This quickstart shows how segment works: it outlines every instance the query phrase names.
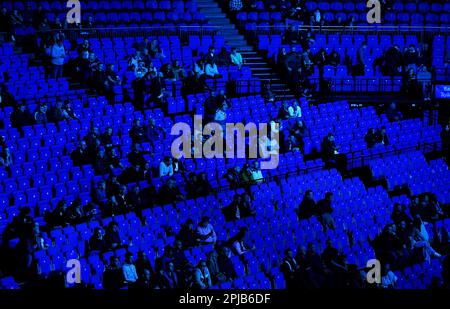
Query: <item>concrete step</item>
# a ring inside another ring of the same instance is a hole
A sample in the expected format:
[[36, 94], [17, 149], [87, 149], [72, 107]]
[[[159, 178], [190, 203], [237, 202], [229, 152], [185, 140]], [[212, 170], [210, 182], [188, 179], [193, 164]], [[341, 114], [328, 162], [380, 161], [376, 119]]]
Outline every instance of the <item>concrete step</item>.
[[197, 0], [197, 5], [198, 9], [209, 8], [219, 8], [219, 5], [217, 3], [209, 1], [210, 2], [205, 2], [199, 3]]
[[[215, 18], [211, 18], [213, 19], [209, 19], [208, 24], [213, 25], [217, 25], [222, 26], [229, 25], [229, 21], [227, 19]], [[231, 29], [237, 32], [235, 33], [238, 33], [237, 30], [233, 29]]]
[[219, 7], [202, 7], [204, 8], [200, 8], [199, 10], [206, 15], [207, 14], [221, 14], [225, 15]]
[[205, 12], [204, 15], [208, 20], [217, 19], [225, 19], [229, 22], [226, 15], [224, 13], [220, 12]]

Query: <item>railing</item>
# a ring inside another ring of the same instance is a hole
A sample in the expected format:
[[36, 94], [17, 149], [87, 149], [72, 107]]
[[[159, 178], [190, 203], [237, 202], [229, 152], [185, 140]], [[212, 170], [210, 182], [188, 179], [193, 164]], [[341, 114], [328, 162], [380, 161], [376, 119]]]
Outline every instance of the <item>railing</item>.
[[71, 40], [76, 40], [80, 38], [86, 39], [95, 38], [129, 37], [172, 36], [176, 36], [187, 39], [189, 35], [197, 35], [201, 37], [205, 35], [214, 35], [221, 34], [222, 26], [202, 25], [197, 26], [169, 26], [147, 27], [118, 27], [110, 28], [112, 27], [105, 28], [97, 27], [99, 28], [76, 29], [64, 29], [44, 31], [39, 31], [35, 34], [40, 37], [47, 37], [59, 33], [64, 34], [66, 39]]
[[[323, 78], [329, 82], [330, 82], [330, 93], [353, 92], [398, 92], [405, 85], [402, 76], [367, 77], [363, 76], [355, 76], [341, 77], [332, 76]], [[429, 79], [416, 79], [417, 85], [421, 88], [416, 90], [421, 90], [424, 83], [433, 85], [435, 81], [434, 77]], [[319, 87], [320, 83], [320, 77], [311, 77], [309, 79], [310, 83], [316, 87]], [[394, 80], [401, 80], [401, 84], [396, 84]], [[387, 79], [390, 83], [384, 83]]]
[[354, 168], [367, 166], [367, 163], [374, 159], [394, 155], [398, 155], [409, 151], [420, 150], [425, 153], [438, 152], [440, 142], [426, 142], [418, 144], [400, 148], [393, 149], [389, 151], [385, 152], [374, 152], [370, 150], [368, 155], [365, 150], [355, 151], [346, 154], [347, 158], [347, 169], [354, 169]]
[[267, 34], [267, 32], [273, 32], [275, 33], [286, 30], [288, 25], [294, 25], [294, 30], [297, 30], [298, 32], [305, 31], [321, 32], [328, 33], [326, 32], [335, 33], [349, 33], [351, 34], [356, 33], [375, 34], [406, 33], [404, 32], [411, 33], [450, 33], [450, 25], [444, 26], [420, 26], [398, 25], [384, 25], [380, 24], [351, 26], [317, 26], [303, 25], [300, 23], [287, 19], [284, 26], [282, 27], [275, 25], [256, 25], [256, 30], [248, 30], [257, 34]]

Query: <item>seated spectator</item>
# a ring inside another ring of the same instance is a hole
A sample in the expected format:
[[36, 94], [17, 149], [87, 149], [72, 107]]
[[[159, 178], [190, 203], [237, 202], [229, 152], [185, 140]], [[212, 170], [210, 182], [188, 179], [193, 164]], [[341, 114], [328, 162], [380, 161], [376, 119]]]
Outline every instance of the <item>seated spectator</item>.
[[111, 148], [108, 153], [107, 156], [107, 163], [111, 171], [115, 169], [119, 169], [123, 170], [124, 168], [124, 167], [121, 162], [121, 158], [118, 152], [117, 148]]
[[220, 78], [223, 76], [219, 73], [218, 68], [215, 62], [207, 62], [206, 66], [205, 67], [205, 73], [206, 77], [211, 78]]
[[231, 190], [232, 189], [238, 188], [241, 186], [240, 167], [238, 166], [233, 167], [235, 168], [231, 168], [227, 170], [223, 177], [227, 179], [230, 185]]
[[206, 245], [210, 244], [214, 245], [217, 241], [217, 237], [213, 227], [210, 223], [210, 221], [209, 217], [203, 217], [197, 228], [197, 241], [199, 245]]
[[113, 221], [112, 220], [108, 226], [105, 233], [105, 240], [106, 250], [110, 251], [113, 250], [118, 249], [122, 247], [122, 243], [121, 238], [119, 232], [119, 228], [117, 222]]
[[335, 223], [333, 218], [331, 214], [333, 211], [333, 209], [331, 205], [332, 201], [333, 194], [331, 192], [327, 192], [324, 199], [320, 200], [317, 204], [316, 210], [316, 214], [319, 216], [319, 220], [322, 224], [324, 228], [324, 230], [330, 229], [334, 230], [335, 228]]
[[322, 143], [321, 149], [322, 153], [322, 157], [325, 163], [336, 163], [337, 157], [339, 153], [339, 149], [336, 145], [334, 135], [330, 132], [324, 139]]
[[133, 255], [130, 251], [125, 254], [125, 261], [123, 265], [122, 266], [123, 275], [125, 282], [129, 287], [133, 287], [136, 283], [138, 279], [138, 275], [137, 274], [135, 265], [133, 263]]
[[379, 128], [375, 134], [376, 138], [376, 143], [378, 144], [387, 145], [385, 146], [389, 145], [389, 140], [386, 131], [386, 127], [384, 126], [383, 125], [380, 129]]
[[280, 266], [280, 270], [284, 277], [286, 284], [286, 289], [290, 289], [294, 288], [298, 286], [299, 277], [299, 273], [300, 267], [297, 263], [294, 257], [294, 253], [293, 253], [292, 249], [286, 249], [285, 252], [285, 256]]
[[185, 165], [182, 160], [175, 158], [173, 158], [172, 161], [172, 163], [174, 174], [181, 174], [184, 176], [187, 171], [188, 171]]
[[159, 169], [159, 177], [172, 176], [173, 176], [174, 172], [173, 171], [172, 158], [171, 158], [167, 156], [165, 157], [164, 157], [163, 161], [160, 162]]
[[364, 138], [365, 142], [366, 142], [367, 148], [371, 148], [375, 146], [377, 143], [377, 136], [375, 130], [376, 129], [370, 128], [366, 134]]
[[96, 227], [93, 234], [89, 240], [89, 251], [99, 251], [101, 252], [105, 250], [106, 248], [106, 244], [104, 238], [103, 232], [101, 228], [100, 227]]
[[195, 267], [195, 272], [194, 279], [195, 279], [193, 287], [199, 289], [207, 289], [211, 287], [212, 285], [211, 276], [209, 270], [205, 261], [204, 260], [200, 260], [196, 268]]
[[345, 257], [335, 248], [333, 247], [331, 239], [328, 238], [326, 242], [326, 247], [322, 254], [322, 259], [326, 267], [330, 273], [330, 277], [332, 278], [332, 286], [335, 288], [346, 286], [345, 285], [346, 278], [348, 274], [348, 266], [345, 261]]
[[196, 231], [194, 227], [194, 224], [192, 219], [188, 218], [184, 224], [182, 226], [179, 233], [176, 238], [181, 241], [184, 249], [188, 249], [193, 247], [197, 245], [197, 238]]
[[133, 186], [131, 190], [127, 193], [126, 198], [128, 204], [130, 209], [136, 209], [134, 210], [141, 209], [144, 205], [142, 197], [142, 194], [139, 186], [135, 185], [136, 186]]
[[108, 90], [111, 90], [114, 86], [118, 86], [121, 85], [122, 82], [120, 77], [118, 74], [115, 70], [115, 68], [114, 64], [108, 64], [107, 67], [105, 77], [106, 75], [105, 83]]
[[253, 161], [253, 162], [251, 166], [249, 164], [245, 164], [244, 167], [241, 172], [241, 179], [243, 184], [251, 185], [254, 184], [259, 184], [265, 181], [261, 170], [258, 161]]
[[41, 103], [35, 113], [34, 116], [35, 123], [38, 124], [44, 125], [47, 124], [48, 120], [47, 114], [48, 108], [46, 104]]
[[133, 165], [124, 170], [124, 171], [120, 176], [119, 178], [121, 183], [126, 184], [127, 184], [141, 180], [140, 179], [142, 174], [141, 170], [140, 165]]
[[86, 215], [82, 206], [82, 204], [81, 200], [78, 196], [72, 203], [70, 208], [68, 209], [68, 213], [69, 219], [71, 224], [74, 225], [84, 222], [86, 219]]
[[303, 199], [299, 207], [298, 211], [298, 215], [299, 219], [308, 219], [313, 216], [313, 215], [316, 211], [316, 203], [313, 197], [313, 194], [311, 190], [307, 190], [304, 195]]
[[385, 75], [393, 76], [401, 74], [402, 70], [403, 62], [403, 56], [398, 45], [394, 45], [389, 48], [385, 54], [384, 58], [385, 60], [385, 68], [381, 69], [387, 74]]
[[145, 62], [143, 61], [139, 61], [137, 65], [134, 70], [135, 76], [136, 79], [140, 79], [145, 77], [147, 75], [148, 71], [147, 67], [145, 66]]
[[213, 189], [210, 183], [206, 177], [206, 173], [203, 172], [198, 175], [198, 176], [196, 184], [197, 186], [197, 196], [207, 196], [211, 194], [213, 190]]
[[226, 276], [221, 270], [218, 260], [219, 254], [214, 250], [211, 251], [207, 253], [207, 258], [206, 262], [208, 269], [210, 273], [212, 284], [216, 285], [227, 281], [227, 277]]
[[91, 159], [86, 142], [84, 141], [80, 141], [79, 147], [72, 152], [71, 154], [71, 158], [73, 162], [74, 166], [82, 166], [91, 163]]
[[[137, 50], [135, 54], [130, 56], [129, 60], [128, 61], [128, 66], [131, 70], [136, 72], [136, 71], [138, 67], [140, 62], [144, 60], [143, 59], [142, 56], [141, 51]], [[145, 65], [145, 62], [144, 63]]]
[[174, 60], [172, 64], [172, 69], [174, 77], [174, 80], [177, 81], [184, 79], [186, 77], [186, 73], [182, 65], [181, 65], [179, 60]]
[[172, 250], [172, 258], [176, 269], [178, 269], [182, 270], [190, 263], [186, 256], [185, 250], [183, 247], [182, 241], [178, 239], [176, 239], [174, 243], [174, 246]]
[[247, 241], [248, 228], [244, 227], [243, 226], [235, 236], [231, 238], [229, 242], [233, 251], [241, 260], [246, 266], [247, 268], [248, 262], [248, 254], [245, 254], [256, 249], [254, 245], [249, 244], [248, 239]]
[[177, 289], [181, 288], [181, 283], [175, 270], [175, 267], [173, 262], [168, 262], [164, 268], [161, 275], [161, 286], [159, 287], [166, 289]]
[[137, 143], [136, 143], [132, 145], [132, 151], [127, 155], [128, 161], [132, 166], [144, 166], [146, 163], [146, 161], [144, 157], [144, 153], [141, 149], [141, 145]]
[[386, 110], [385, 113], [389, 121], [393, 122], [394, 121], [398, 121], [402, 119], [403, 119], [403, 115], [401, 113], [397, 108], [396, 103], [392, 102]]
[[328, 63], [333, 66], [336, 67], [339, 65], [340, 65], [340, 56], [338, 52], [334, 49], [333, 49], [331, 53], [328, 56]]
[[294, 25], [290, 24], [287, 28], [282, 38], [283, 43], [289, 45], [296, 44], [298, 43], [300, 39], [299, 37], [298, 30], [296, 30], [294, 29]]
[[149, 259], [146, 253], [147, 252], [140, 250], [137, 255], [138, 257], [136, 260], [134, 266], [135, 264], [136, 271], [138, 278], [140, 278], [144, 275], [145, 271], [148, 271], [152, 276], [153, 272], [153, 269]]
[[173, 202], [180, 201], [185, 199], [185, 196], [181, 193], [180, 189], [177, 185], [176, 181], [174, 178], [170, 177], [167, 181], [161, 188], [159, 192], [160, 203], [161, 205], [165, 205]]
[[230, 248], [226, 246], [222, 246], [219, 250], [218, 263], [220, 271], [224, 274], [227, 281], [236, 279], [238, 277], [237, 276], [232, 260], [231, 261], [232, 252]]
[[14, 97], [8, 89], [6, 85], [5, 84], [1, 84], [0, 89], [0, 107], [9, 106], [14, 106], [18, 103], [17, 102]]
[[101, 143], [103, 147], [107, 150], [111, 149], [114, 145], [113, 144], [113, 131], [112, 127], [107, 127], [105, 131], [100, 137]]
[[403, 221], [408, 224], [411, 223], [412, 220], [406, 212], [406, 207], [403, 205], [399, 203], [395, 203], [394, 206], [393, 211], [391, 215], [391, 219], [396, 225]]
[[106, 156], [105, 151], [102, 146], [98, 151], [95, 158], [94, 164], [94, 169], [97, 175], [104, 175], [110, 172], [111, 172], [111, 170], [109, 164], [108, 159]]
[[156, 74], [152, 72], [151, 74], [150, 72], [151, 81], [150, 92], [150, 96], [149, 101], [154, 103], [156, 106], [160, 106], [166, 109], [168, 105], [163, 103], [167, 103], [167, 98], [170, 97], [170, 93], [166, 90], [166, 85], [165, 80], [162, 76], [162, 74]]
[[262, 94], [261, 95], [265, 100], [267, 102], [274, 102], [275, 100], [275, 96], [271, 88], [270, 83], [267, 82], [263, 84]]
[[254, 215], [256, 213], [251, 209], [249, 201], [245, 199], [243, 195], [236, 194], [232, 203], [228, 206], [223, 208], [222, 213], [223, 211], [226, 221], [231, 221], [236, 220]]
[[440, 259], [441, 255], [433, 249], [430, 244], [430, 238], [424, 223], [420, 217], [421, 216], [416, 216], [413, 221], [412, 238], [411, 236], [413, 248], [418, 252], [421, 258], [429, 262], [432, 257], [436, 257]]
[[220, 52], [217, 57], [217, 64], [220, 66], [227, 66], [231, 65], [231, 55], [227, 50], [225, 46], [223, 46]]
[[164, 130], [161, 126], [157, 125], [156, 124], [155, 120], [153, 118], [149, 118], [149, 123], [147, 127], [147, 134], [149, 141], [153, 143], [154, 144], [158, 142], [163, 138], [165, 138]]
[[233, 47], [231, 50], [231, 56], [230, 54], [231, 59], [231, 63], [237, 66], [240, 71], [242, 67], [243, 66], [244, 62], [242, 55], [237, 50], [237, 48]]
[[195, 62], [193, 72], [197, 74], [195, 75], [201, 76], [205, 74], [205, 67], [206, 63], [202, 60], [200, 59]]
[[165, 58], [164, 52], [160, 46], [159, 42], [157, 39], [153, 39], [150, 43], [149, 50], [150, 54], [153, 58], [157, 58], [161, 60]]
[[277, 119], [278, 118], [282, 120], [290, 119], [292, 117], [291, 114], [290, 108], [291, 108], [288, 102], [287, 101], [283, 101], [282, 106], [281, 105], [278, 115]]
[[75, 114], [73, 110], [72, 106], [69, 100], [65, 100], [63, 108], [64, 116], [66, 119], [67, 120], [79, 120], [79, 119]]
[[0, 167], [10, 168], [13, 163], [11, 153], [9, 148], [7, 147], [5, 147], [0, 153]]
[[68, 208], [68, 206], [65, 200], [60, 200], [62, 201], [59, 201], [56, 207], [50, 214], [47, 221], [48, 222], [50, 226], [55, 227], [60, 226], [65, 227], [69, 224], [70, 220]]
[[105, 270], [103, 274], [103, 287], [107, 290], [117, 290], [121, 289], [124, 285], [124, 280], [122, 268], [121, 268], [119, 259], [115, 256], [113, 255], [110, 259], [110, 264]]
[[98, 182], [96, 187], [93, 190], [92, 194], [92, 198], [93, 202], [101, 208], [103, 208], [106, 204], [108, 200], [108, 197], [106, 189], [106, 182], [102, 180]]
[[[316, 9], [313, 13], [310, 18], [310, 26], [313, 27], [320, 27], [324, 25], [325, 23], [324, 17], [323, 19], [320, 9]], [[310, 30], [313, 31], [313, 29]]]
[[391, 289], [395, 288], [396, 283], [398, 279], [396, 275], [391, 271], [390, 266], [389, 264], [385, 264], [382, 268], [381, 288], [386, 289]]

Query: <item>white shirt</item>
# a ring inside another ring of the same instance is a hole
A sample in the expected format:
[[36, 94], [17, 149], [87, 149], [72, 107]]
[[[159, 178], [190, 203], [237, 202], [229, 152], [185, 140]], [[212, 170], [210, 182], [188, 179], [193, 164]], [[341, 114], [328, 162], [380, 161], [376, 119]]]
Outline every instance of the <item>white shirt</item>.
[[168, 167], [164, 162], [161, 162], [159, 168], [159, 173], [160, 177], [168, 176], [172, 176], [174, 174], [173, 169], [173, 167], [171, 163]]
[[236, 65], [240, 67], [243, 63], [243, 59], [241, 54], [236, 52], [234, 55], [232, 52], [231, 57], [231, 62]]
[[211, 224], [209, 224], [205, 227], [199, 226], [197, 228], [197, 233], [202, 236], [205, 236], [212, 232], [212, 235], [205, 239], [204, 242], [214, 242], [214, 244], [217, 240], [217, 237], [213, 227]]
[[392, 271], [389, 271], [386, 275], [382, 277], [382, 287], [384, 288], [388, 288], [390, 284], [391, 285], [394, 286], [398, 278], [396, 276]]
[[219, 72], [216, 64], [212, 65], [208, 63], [206, 66], [205, 70], [205, 74], [209, 76], [214, 77], [215, 75], [219, 75]]
[[138, 278], [135, 266], [132, 264], [124, 264], [122, 268], [124, 277], [127, 282], [136, 282]]
[[65, 49], [63, 45], [59, 46], [58, 44], [54, 44], [51, 48], [51, 52], [52, 62], [54, 65], [62, 65], [64, 64], [64, 60], [66, 53], [65, 54]]
[[205, 268], [201, 269], [197, 268], [195, 270], [195, 280], [198, 285], [203, 289], [208, 288], [212, 286], [211, 278], [209, 270], [206, 266]]

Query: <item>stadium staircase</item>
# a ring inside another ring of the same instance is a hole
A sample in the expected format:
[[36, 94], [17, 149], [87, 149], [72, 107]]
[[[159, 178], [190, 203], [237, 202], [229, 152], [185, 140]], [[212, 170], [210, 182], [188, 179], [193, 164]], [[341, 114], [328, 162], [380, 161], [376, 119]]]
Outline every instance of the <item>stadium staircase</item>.
[[260, 51], [249, 43], [248, 38], [241, 34], [239, 31], [216, 1], [212, 0], [196, 0], [198, 7], [208, 20], [210, 25], [221, 27], [221, 33], [225, 38], [225, 42], [228, 46], [237, 48], [244, 58], [245, 64], [251, 68], [252, 75], [264, 81], [270, 82], [271, 88], [278, 97], [288, 99], [294, 97], [293, 93], [289, 90], [287, 85], [269, 64]]

